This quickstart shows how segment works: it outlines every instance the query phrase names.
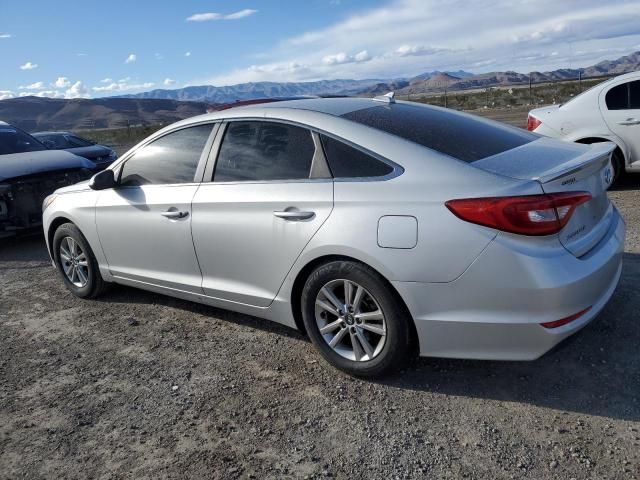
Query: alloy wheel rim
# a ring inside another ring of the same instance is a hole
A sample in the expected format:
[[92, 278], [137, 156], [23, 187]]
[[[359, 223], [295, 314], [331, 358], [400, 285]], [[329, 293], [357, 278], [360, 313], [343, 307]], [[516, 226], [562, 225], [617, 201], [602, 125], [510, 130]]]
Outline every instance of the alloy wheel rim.
[[59, 251], [60, 259], [63, 271], [67, 279], [75, 286], [81, 288], [87, 284], [89, 277], [89, 271], [88, 260], [83, 250], [76, 240], [71, 237], [64, 237], [60, 244]]
[[385, 316], [377, 301], [370, 292], [356, 282], [344, 279], [337, 279], [326, 283], [318, 292], [315, 304], [315, 317], [318, 328], [325, 342], [339, 355], [350, 360], [360, 362], [372, 360], [382, 351], [386, 338], [387, 329]]

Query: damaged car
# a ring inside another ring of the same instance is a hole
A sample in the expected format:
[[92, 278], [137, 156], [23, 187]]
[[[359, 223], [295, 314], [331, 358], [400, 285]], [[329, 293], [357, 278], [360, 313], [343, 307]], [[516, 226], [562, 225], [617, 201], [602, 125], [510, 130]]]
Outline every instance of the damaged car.
[[94, 162], [98, 170], [102, 170], [106, 168], [118, 158], [116, 152], [108, 146], [98, 144], [90, 140], [81, 137], [71, 132], [36, 132], [31, 135], [38, 140], [46, 147], [51, 150], [65, 150], [88, 159]]
[[0, 120], [0, 239], [41, 226], [41, 208], [43, 200], [56, 189], [86, 180], [96, 172], [96, 164], [87, 159], [65, 151], [47, 149], [43, 144], [27, 133]]

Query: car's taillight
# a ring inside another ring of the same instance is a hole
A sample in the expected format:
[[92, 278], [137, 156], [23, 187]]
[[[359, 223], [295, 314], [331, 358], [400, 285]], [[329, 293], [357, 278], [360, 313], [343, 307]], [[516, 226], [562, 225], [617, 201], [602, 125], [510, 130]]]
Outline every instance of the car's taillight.
[[591, 306], [573, 315], [558, 320], [542, 323], [541, 324], [544, 328], [551, 329], [560, 327], [572, 322], [583, 316], [585, 314], [590, 311], [592, 307]]
[[451, 200], [445, 203], [446, 207], [454, 214], [462, 220], [507, 232], [531, 236], [540, 236], [558, 233], [568, 222], [575, 209], [592, 198], [588, 192], [568, 192], [538, 195], [463, 199]]
[[530, 114], [528, 115], [527, 126], [527, 130], [529, 131], [533, 131], [540, 126], [542, 122], [537, 118]]

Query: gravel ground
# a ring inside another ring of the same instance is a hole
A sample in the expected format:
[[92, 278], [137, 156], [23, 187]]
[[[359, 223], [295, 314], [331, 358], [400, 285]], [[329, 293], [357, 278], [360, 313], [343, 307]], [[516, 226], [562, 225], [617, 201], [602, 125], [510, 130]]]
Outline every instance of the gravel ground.
[[405, 371], [383, 382], [358, 381], [326, 367], [305, 338], [293, 331], [258, 319], [117, 286], [99, 301], [83, 301], [70, 296], [51, 267], [39, 236], [0, 243], [0, 477], [5, 478], [294, 478], [493, 478], [569, 479], [640, 478], [640, 294], [640, 180], [635, 176], [611, 194], [628, 222], [629, 234], [622, 283], [600, 317], [567, 343], [537, 361], [525, 363], [421, 359]]

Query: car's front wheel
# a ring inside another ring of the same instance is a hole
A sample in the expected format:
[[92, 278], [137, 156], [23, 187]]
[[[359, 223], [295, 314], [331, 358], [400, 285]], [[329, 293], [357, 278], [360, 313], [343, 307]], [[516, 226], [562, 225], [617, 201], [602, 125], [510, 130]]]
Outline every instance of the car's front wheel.
[[52, 246], [54, 261], [62, 277], [66, 287], [75, 295], [81, 298], [94, 298], [103, 292], [106, 285], [99, 271], [96, 259], [87, 241], [78, 228], [73, 223], [66, 223], [58, 227], [54, 234]]
[[365, 377], [381, 376], [402, 366], [411, 354], [411, 330], [407, 310], [391, 291], [389, 286], [379, 274], [364, 265], [349, 261], [334, 261], [318, 267], [308, 278], [302, 293], [303, 320], [309, 337], [325, 359], [333, 366], [350, 374]]

